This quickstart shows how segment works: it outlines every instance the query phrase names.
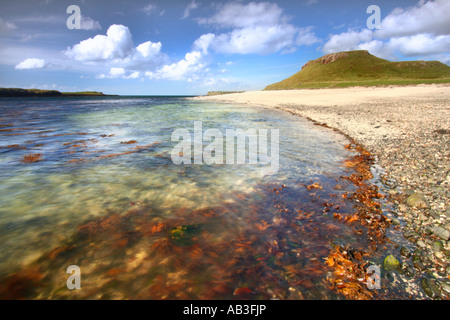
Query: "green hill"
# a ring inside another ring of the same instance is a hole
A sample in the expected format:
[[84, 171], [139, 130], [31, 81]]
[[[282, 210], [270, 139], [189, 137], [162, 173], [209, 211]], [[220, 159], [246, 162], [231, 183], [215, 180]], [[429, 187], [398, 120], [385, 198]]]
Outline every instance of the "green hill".
[[308, 88], [343, 87], [354, 86], [369, 86], [400, 85], [430, 83], [450, 83], [450, 67], [438, 61], [411, 61], [393, 62], [376, 57], [364, 50], [351, 51], [328, 54], [315, 60], [310, 61], [304, 65], [300, 71], [285, 80], [267, 86], [264, 90], [278, 90]]

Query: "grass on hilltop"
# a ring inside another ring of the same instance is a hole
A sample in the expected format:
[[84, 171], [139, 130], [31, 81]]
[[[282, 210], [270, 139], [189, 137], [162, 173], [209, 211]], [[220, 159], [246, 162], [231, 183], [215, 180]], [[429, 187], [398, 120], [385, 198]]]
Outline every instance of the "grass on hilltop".
[[393, 62], [373, 56], [368, 52], [364, 50], [350, 51], [326, 55], [318, 59], [310, 61], [303, 66], [302, 70], [290, 77], [277, 83], [272, 84], [266, 87], [265, 90], [281, 90], [307, 88], [319, 88], [365, 86], [406, 85], [417, 84], [442, 83], [450, 83], [450, 67], [438, 61], [409, 61]]

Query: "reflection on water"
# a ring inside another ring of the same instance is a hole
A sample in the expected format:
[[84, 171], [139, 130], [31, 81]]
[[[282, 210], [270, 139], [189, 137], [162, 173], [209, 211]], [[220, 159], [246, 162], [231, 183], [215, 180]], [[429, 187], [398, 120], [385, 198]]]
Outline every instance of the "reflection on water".
[[[51, 99], [0, 100], [0, 242], [0, 275], [12, 298], [203, 299], [328, 299], [337, 297], [325, 280], [327, 275], [324, 261], [335, 243], [349, 245], [362, 251], [367, 244], [362, 229], [333, 218], [333, 214], [352, 215], [354, 208], [341, 196], [355, 187], [338, 177], [349, 171], [341, 163], [352, 153], [343, 147], [347, 140], [338, 134], [294, 116], [264, 109], [190, 101], [182, 98], [130, 98]], [[280, 129], [280, 170], [276, 175], [260, 176], [261, 165], [173, 165], [169, 154], [176, 143], [170, 140], [174, 129], [184, 128], [192, 132], [194, 121], [202, 121], [203, 129]], [[66, 267], [78, 264], [82, 273], [82, 290], [71, 291], [66, 288]]]

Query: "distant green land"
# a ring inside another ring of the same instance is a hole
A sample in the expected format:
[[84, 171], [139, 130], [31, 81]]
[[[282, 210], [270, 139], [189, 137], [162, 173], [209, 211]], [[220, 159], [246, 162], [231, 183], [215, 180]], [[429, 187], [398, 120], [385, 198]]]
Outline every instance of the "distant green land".
[[26, 89], [16, 88], [0, 88], [0, 97], [60, 97], [83, 96], [110, 96], [104, 94], [101, 92], [92, 91], [76, 92], [62, 92], [55, 90]]
[[235, 93], [241, 93], [245, 91], [209, 91], [207, 94], [208, 96], [219, 95]]
[[268, 86], [263, 90], [280, 90], [310, 88], [321, 88], [363, 86], [409, 85], [416, 84], [445, 83], [450, 83], [450, 66], [437, 61], [409, 61], [393, 62], [371, 55], [368, 51], [362, 50], [329, 54], [315, 60], [310, 61], [304, 65], [300, 71], [288, 78], [279, 82]]

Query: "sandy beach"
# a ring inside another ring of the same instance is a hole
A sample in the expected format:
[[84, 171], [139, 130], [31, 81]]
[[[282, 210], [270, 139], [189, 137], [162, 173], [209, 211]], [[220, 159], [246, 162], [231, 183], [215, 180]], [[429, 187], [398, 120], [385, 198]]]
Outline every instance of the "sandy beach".
[[397, 220], [394, 222], [400, 226], [404, 237], [416, 246], [416, 251], [401, 250], [402, 259], [406, 259], [401, 269], [432, 276], [423, 278], [422, 287], [430, 298], [440, 298], [442, 292], [449, 293], [450, 261], [450, 151], [449, 147], [450, 127], [450, 85], [445, 84], [437, 85], [420, 85], [401, 87], [376, 87], [329, 89], [316, 89], [269, 91], [257, 91], [199, 97], [193, 99], [255, 105], [283, 110], [329, 126], [342, 132], [374, 154], [378, 165], [383, 169], [382, 179], [391, 200], [395, 204]]
[[450, 85], [418, 85], [416, 86], [376, 88], [377, 87], [361, 88], [285, 90], [275, 91], [255, 91], [194, 98], [196, 99], [265, 106], [266, 107], [281, 109], [326, 124], [347, 134], [373, 152], [378, 154], [376, 145], [387, 139], [404, 139], [404, 133], [410, 133], [417, 130], [426, 131], [449, 128]]

